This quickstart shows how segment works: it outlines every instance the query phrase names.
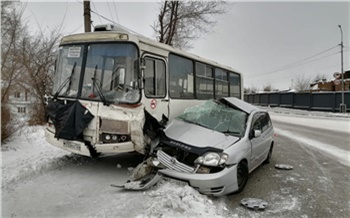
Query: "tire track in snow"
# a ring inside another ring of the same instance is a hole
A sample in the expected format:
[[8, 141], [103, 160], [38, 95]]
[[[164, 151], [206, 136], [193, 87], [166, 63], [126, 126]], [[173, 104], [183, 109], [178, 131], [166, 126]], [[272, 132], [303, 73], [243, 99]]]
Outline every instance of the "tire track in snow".
[[275, 133], [280, 134], [293, 140], [303, 144], [306, 145], [313, 147], [335, 157], [342, 164], [350, 167], [350, 152], [343, 149], [341, 149], [333, 145], [326, 144], [319, 141], [307, 138], [289, 131], [284, 130], [277, 128], [275, 128]]

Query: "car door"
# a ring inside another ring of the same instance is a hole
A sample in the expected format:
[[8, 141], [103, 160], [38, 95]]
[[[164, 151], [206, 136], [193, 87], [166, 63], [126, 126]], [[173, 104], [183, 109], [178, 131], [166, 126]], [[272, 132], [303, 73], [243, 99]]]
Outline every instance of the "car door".
[[272, 140], [273, 135], [273, 131], [272, 126], [268, 113], [264, 112], [262, 112], [260, 118], [261, 126], [262, 130], [261, 139], [263, 141], [261, 146], [258, 151], [260, 155], [259, 159], [259, 163], [263, 162], [266, 158], [270, 148]]
[[[252, 153], [251, 158], [252, 169], [256, 168], [264, 159], [266, 150], [267, 149], [269, 148], [268, 141], [268, 132], [266, 128], [266, 114], [261, 112], [255, 114], [252, 120], [253, 123], [252, 123], [249, 137], [251, 142], [252, 149]], [[259, 136], [255, 136], [254, 131], [254, 130], [258, 130], [262, 133]]]

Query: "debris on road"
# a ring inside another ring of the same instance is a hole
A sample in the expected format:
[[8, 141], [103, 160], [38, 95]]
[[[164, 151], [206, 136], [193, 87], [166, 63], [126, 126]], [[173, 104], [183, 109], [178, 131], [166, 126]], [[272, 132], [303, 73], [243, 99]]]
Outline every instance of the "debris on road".
[[253, 209], [264, 210], [268, 205], [269, 204], [265, 201], [260, 199], [252, 198], [245, 198], [241, 200], [241, 204], [247, 208], [249, 209]]
[[293, 166], [285, 164], [276, 164], [275, 167], [276, 169], [287, 170], [292, 170], [293, 168]]

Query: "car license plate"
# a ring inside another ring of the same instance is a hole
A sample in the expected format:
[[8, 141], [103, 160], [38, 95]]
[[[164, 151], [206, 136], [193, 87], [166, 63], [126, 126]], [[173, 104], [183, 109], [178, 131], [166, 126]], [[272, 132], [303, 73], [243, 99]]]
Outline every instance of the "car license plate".
[[75, 150], [81, 151], [81, 146], [79, 144], [72, 142], [68, 141], [64, 141], [63, 144], [64, 147], [69, 148]]

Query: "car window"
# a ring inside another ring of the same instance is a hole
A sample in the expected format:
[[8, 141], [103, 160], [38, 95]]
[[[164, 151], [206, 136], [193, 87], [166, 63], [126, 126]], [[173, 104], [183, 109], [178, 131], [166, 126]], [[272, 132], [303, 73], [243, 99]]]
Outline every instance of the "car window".
[[261, 132], [261, 119], [259, 118], [254, 122], [253, 127], [253, 129], [256, 130], [260, 130]]
[[268, 127], [268, 119], [266, 115], [267, 114], [262, 114], [261, 118], [260, 116], [261, 121], [262, 131], [263, 133]]

